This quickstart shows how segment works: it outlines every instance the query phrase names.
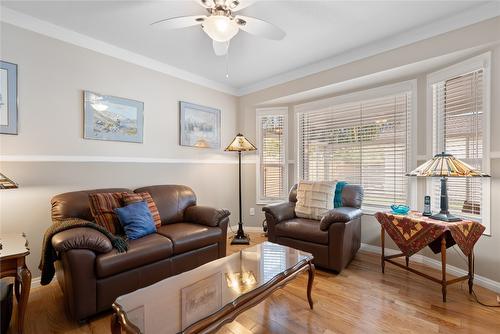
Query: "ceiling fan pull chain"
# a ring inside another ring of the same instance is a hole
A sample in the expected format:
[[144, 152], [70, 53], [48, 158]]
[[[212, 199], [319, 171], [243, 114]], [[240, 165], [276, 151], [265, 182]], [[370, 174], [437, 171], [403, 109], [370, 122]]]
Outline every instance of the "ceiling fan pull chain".
[[226, 72], [225, 76], [227, 80], [229, 77], [229, 41], [228, 44], [228, 50], [226, 54]]

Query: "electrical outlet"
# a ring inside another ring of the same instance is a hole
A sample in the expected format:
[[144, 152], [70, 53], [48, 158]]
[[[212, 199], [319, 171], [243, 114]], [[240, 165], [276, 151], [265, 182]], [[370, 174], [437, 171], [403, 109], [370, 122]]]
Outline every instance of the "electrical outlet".
[[249, 214], [250, 216], [254, 216], [255, 214], [255, 209], [254, 208], [250, 208], [249, 210]]

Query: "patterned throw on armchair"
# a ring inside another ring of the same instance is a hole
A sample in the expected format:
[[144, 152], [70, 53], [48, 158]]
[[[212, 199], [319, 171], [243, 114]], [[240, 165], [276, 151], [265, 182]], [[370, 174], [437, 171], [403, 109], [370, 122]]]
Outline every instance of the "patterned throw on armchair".
[[[296, 209], [297, 203], [297, 193], [298, 185], [296, 184], [290, 190], [288, 202], [279, 203], [266, 206], [262, 209], [265, 213], [268, 227], [268, 237], [269, 241], [312, 253], [314, 257], [314, 262], [317, 266], [339, 272], [348, 265], [355, 255], [360, 247], [361, 241], [361, 218], [362, 212], [361, 208], [363, 197], [363, 188], [358, 185], [347, 184], [343, 187], [341, 195], [342, 207], [333, 208], [333, 196], [325, 196], [329, 202], [324, 201], [323, 211], [320, 218], [315, 210], [312, 214], [314, 219], [304, 218], [304, 208]], [[328, 183], [322, 182], [321, 186], [315, 186], [314, 191], [325, 192], [328, 187]], [[311, 181], [306, 187], [312, 188]], [[303, 181], [300, 188], [304, 189]]]

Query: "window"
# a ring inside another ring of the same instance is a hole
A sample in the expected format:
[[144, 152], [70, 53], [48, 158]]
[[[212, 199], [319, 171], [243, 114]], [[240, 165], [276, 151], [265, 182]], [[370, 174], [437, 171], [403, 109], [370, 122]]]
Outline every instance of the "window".
[[[489, 105], [486, 98], [487, 90], [489, 55], [480, 56], [430, 75], [429, 85], [430, 95], [432, 99], [432, 120], [433, 124], [432, 153], [446, 152], [451, 154], [475, 168], [489, 173], [488, 147], [486, 137], [486, 132], [489, 114]], [[464, 217], [480, 221], [489, 228], [489, 180], [485, 178], [448, 178], [448, 187], [449, 205], [451, 213]], [[440, 188], [439, 180], [431, 180], [431, 194], [433, 198], [433, 205], [436, 210], [439, 208]]]
[[369, 211], [387, 207], [394, 203], [415, 203], [414, 191], [409, 191], [413, 184], [405, 175], [414, 165], [414, 159], [412, 154], [413, 138], [411, 129], [413, 112], [412, 97], [416, 84], [412, 81], [308, 104], [297, 106], [298, 144], [298, 174], [300, 179], [309, 180], [345, 180], [351, 183], [362, 184], [365, 193], [363, 207]]
[[288, 108], [257, 109], [257, 142], [258, 152], [257, 175], [257, 203], [266, 203], [281, 200], [287, 197], [288, 186], [287, 159], [286, 153], [287, 147], [287, 120]]

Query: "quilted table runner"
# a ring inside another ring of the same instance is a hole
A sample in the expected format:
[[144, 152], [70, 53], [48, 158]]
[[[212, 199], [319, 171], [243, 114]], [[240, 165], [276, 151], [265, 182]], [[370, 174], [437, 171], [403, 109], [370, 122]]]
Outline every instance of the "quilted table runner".
[[477, 222], [469, 220], [465, 220], [457, 222], [445, 222], [432, 219], [415, 212], [411, 212], [407, 215], [397, 215], [392, 213], [378, 212], [374, 215], [378, 221], [405, 256], [410, 256], [418, 252], [426, 246], [430, 247], [434, 253], [440, 253], [440, 248], [441, 236], [445, 233], [447, 248], [457, 244], [466, 256], [470, 254], [475, 244], [485, 230], [484, 226]]

